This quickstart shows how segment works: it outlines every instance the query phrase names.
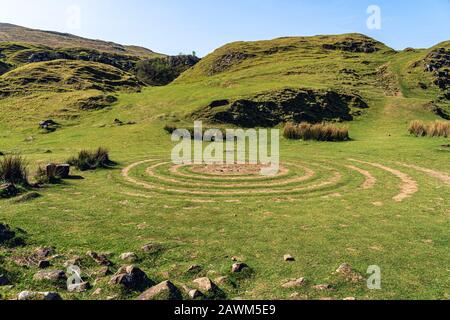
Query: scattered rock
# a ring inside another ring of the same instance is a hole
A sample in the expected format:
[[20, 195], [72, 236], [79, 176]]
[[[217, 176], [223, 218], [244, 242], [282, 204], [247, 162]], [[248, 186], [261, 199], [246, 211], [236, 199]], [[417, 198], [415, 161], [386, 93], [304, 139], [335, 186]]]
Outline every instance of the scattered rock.
[[47, 131], [48, 132], [53, 132], [57, 130], [60, 126], [58, 123], [52, 120], [50, 120], [40, 121], [39, 126], [40, 128]]
[[351, 266], [349, 264], [345, 263], [343, 265], [342, 263], [336, 271], [336, 273], [343, 274], [343, 275], [347, 275], [353, 272], [353, 270]]
[[97, 288], [92, 294], [93, 296], [97, 296], [102, 294], [102, 289], [101, 288]]
[[15, 238], [16, 234], [15, 233], [8, 225], [0, 223], [0, 244], [2, 244]]
[[210, 293], [214, 293], [218, 291], [219, 289], [216, 284], [206, 277], [202, 277], [204, 278], [199, 278], [193, 281], [198, 287], [202, 292]]
[[165, 281], [149, 289], [139, 296], [137, 300], [143, 300], [147, 301], [152, 300], [182, 300], [182, 296], [179, 290], [174, 284], [169, 281]]
[[156, 254], [162, 251], [164, 248], [162, 245], [158, 244], [146, 244], [141, 248], [143, 252], [147, 253], [148, 254]]
[[227, 285], [231, 286], [235, 286], [234, 285], [231, 281], [229, 277], [225, 276], [221, 276], [223, 277], [219, 277], [215, 279], [215, 283], [217, 283], [219, 285], [227, 286]]
[[120, 257], [120, 259], [126, 261], [133, 262], [137, 260], [137, 255], [135, 253], [131, 252], [126, 252], [128, 253], [123, 253]]
[[203, 298], [204, 296], [199, 290], [193, 289], [194, 290], [190, 290], [188, 294], [191, 300], [192, 298], [193, 300]]
[[[7, 183], [5, 184], [0, 184], [0, 199], [3, 198], [8, 198], [16, 196], [19, 192], [19, 191], [13, 184]], [[1, 237], [0, 240], [1, 242]]]
[[80, 293], [85, 292], [91, 288], [90, 284], [87, 282], [81, 282], [83, 283], [76, 284], [72, 284], [68, 285], [68, 288], [67, 288], [69, 292], [75, 292]]
[[348, 297], [343, 299], [345, 301], [356, 301], [356, 298], [354, 297]]
[[33, 279], [37, 281], [48, 281], [53, 283], [57, 283], [68, 280], [67, 279], [67, 277], [64, 271], [60, 270], [56, 270], [52, 271], [41, 271], [37, 273], [34, 275]]
[[249, 267], [247, 264], [243, 263], [234, 263], [232, 267], [232, 271], [230, 272], [234, 273], [238, 273]]
[[90, 257], [99, 265], [104, 266], [111, 266], [112, 264], [112, 262], [104, 255], [100, 255], [95, 252], [90, 251], [86, 254]]
[[108, 266], [104, 266], [103, 268], [102, 266], [96, 274], [100, 276], [107, 276], [112, 274], [112, 273]]
[[121, 285], [130, 290], [142, 290], [148, 287], [153, 284], [149, 279], [145, 273], [145, 272], [140, 269], [136, 267], [131, 265], [132, 266], [127, 266], [121, 267], [115, 275], [111, 278], [110, 283], [114, 285]]
[[300, 279], [295, 279], [291, 280], [281, 286], [284, 288], [287, 289], [297, 288], [305, 286], [307, 282], [305, 278], [298, 278]]
[[319, 285], [313, 286], [313, 289], [320, 291], [326, 291], [333, 290], [333, 287], [331, 285], [327, 284], [323, 284]]
[[31, 201], [40, 197], [42, 196], [39, 193], [35, 192], [30, 192], [21, 196], [14, 200], [15, 203], [24, 203], [30, 201]]
[[202, 267], [198, 265], [192, 265], [187, 269], [187, 273], [200, 273], [202, 271]]
[[64, 267], [76, 266], [81, 267], [82, 261], [82, 260], [79, 256], [73, 258], [69, 260], [68, 260], [64, 263]]
[[284, 261], [287, 262], [295, 262], [295, 258], [291, 255], [290, 254], [286, 254], [285, 256], [284, 254]]
[[353, 270], [353, 269], [349, 264], [345, 263], [343, 265], [342, 263], [336, 271], [337, 274], [339, 274], [343, 276], [348, 280], [353, 282], [357, 282], [363, 280], [363, 277], [359, 274]]
[[46, 260], [42, 260], [38, 262], [38, 268], [41, 269], [45, 269], [50, 267], [51, 265], [50, 261]]
[[303, 295], [297, 292], [294, 293], [290, 295], [290, 299], [295, 300], [308, 300], [308, 296], [307, 295]]
[[55, 249], [51, 247], [43, 247], [36, 249], [33, 255], [33, 257], [37, 259], [39, 258], [43, 260], [55, 254]]
[[54, 292], [40, 292], [24, 291], [18, 294], [18, 300], [25, 301], [37, 300], [36, 301], [40, 300], [55, 301], [62, 300], [61, 296], [58, 293]]

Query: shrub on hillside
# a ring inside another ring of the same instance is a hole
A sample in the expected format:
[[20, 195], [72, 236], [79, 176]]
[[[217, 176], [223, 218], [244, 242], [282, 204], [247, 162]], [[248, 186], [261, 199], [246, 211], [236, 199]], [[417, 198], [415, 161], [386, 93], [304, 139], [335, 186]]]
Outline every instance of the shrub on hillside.
[[412, 135], [419, 137], [429, 136], [432, 137], [446, 137], [446, 138], [450, 136], [450, 121], [437, 121], [427, 124], [423, 121], [415, 120], [410, 123], [408, 131]]
[[94, 170], [101, 168], [109, 168], [115, 164], [114, 162], [110, 160], [109, 153], [107, 149], [103, 148], [99, 148], [93, 151], [88, 150], [84, 150], [80, 151], [78, 155], [68, 160], [69, 164], [76, 167], [81, 171]]
[[284, 128], [284, 137], [288, 139], [299, 140], [306, 140], [327, 141], [331, 142], [342, 141], [346, 141], [350, 140], [348, 128], [342, 127], [337, 126], [333, 124], [324, 123], [314, 124], [304, 122], [299, 124], [291, 123], [287, 123]]
[[0, 182], [4, 183], [8, 183], [14, 185], [29, 186], [28, 179], [28, 165], [24, 158], [19, 155], [10, 155], [4, 157], [0, 159]]

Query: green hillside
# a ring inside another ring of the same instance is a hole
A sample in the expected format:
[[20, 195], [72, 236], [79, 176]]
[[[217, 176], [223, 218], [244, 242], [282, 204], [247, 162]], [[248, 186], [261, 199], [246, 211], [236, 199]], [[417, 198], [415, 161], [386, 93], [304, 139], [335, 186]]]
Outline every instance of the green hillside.
[[61, 33], [52, 31], [46, 31], [27, 28], [11, 24], [4, 23], [0, 23], [0, 42], [21, 42], [28, 43], [56, 48], [83, 48], [106, 52], [117, 54], [123, 54], [141, 57], [148, 57], [163, 56], [146, 48], [136, 46], [127, 46], [111, 42], [88, 39], [65, 33]]
[[[155, 284], [169, 279], [182, 291], [184, 299], [190, 299], [184, 288], [198, 288], [192, 280], [207, 276], [221, 288], [220, 294], [211, 298], [252, 299], [449, 299], [450, 289], [448, 281], [450, 192], [449, 137], [414, 137], [407, 132], [410, 121], [443, 121], [449, 115], [448, 74], [448, 42], [429, 49], [409, 49], [398, 52], [375, 40], [360, 34], [345, 35], [283, 38], [267, 41], [230, 43], [191, 65], [190, 58], [136, 61], [140, 72], [120, 66], [122, 54], [112, 53], [119, 65], [86, 59], [82, 48], [47, 49], [41, 44], [0, 43], [0, 117], [0, 153], [6, 155], [20, 153], [28, 161], [31, 181], [37, 168], [51, 162], [64, 163], [83, 149], [107, 148], [116, 165], [109, 169], [82, 172], [72, 167], [73, 178], [29, 192], [38, 192], [40, 197], [0, 199], [0, 221], [26, 231], [27, 246], [12, 249], [0, 247], [0, 270], [14, 282], [12, 290], [0, 286], [0, 297], [11, 299], [24, 290], [57, 291], [66, 299], [136, 299], [143, 291], [135, 288], [128, 290], [110, 283], [112, 275], [106, 275], [86, 253], [91, 250], [106, 254], [113, 264], [109, 268], [113, 274], [123, 265], [136, 264]], [[333, 122], [349, 128], [350, 141], [336, 143], [280, 139], [281, 169], [276, 177], [263, 177], [248, 168], [229, 168], [218, 166], [173, 166], [170, 157], [174, 145], [164, 127], [190, 128], [197, 119], [207, 121], [207, 126], [232, 127], [282, 127], [285, 121]], [[72, 293], [51, 283], [44, 283], [32, 278], [39, 269], [34, 261], [26, 260], [41, 246], [54, 246], [56, 251], [50, 269], [65, 269], [64, 262], [78, 258], [84, 277], [94, 287], [82, 293]], [[369, 290], [366, 283], [368, 266], [379, 265], [382, 271], [382, 290]], [[44, 120], [53, 120], [59, 125], [54, 132], [43, 131], [38, 124]], [[48, 50], [46, 61], [31, 62], [28, 53]], [[245, 262], [249, 267], [242, 273], [231, 272], [235, 262]], [[124, 252], [136, 252], [137, 258], [132, 262], [121, 259]], [[285, 286], [291, 279], [306, 278], [300, 286]], [[335, 271], [344, 262], [353, 266], [351, 271]], [[181, 75], [172, 83], [174, 67]], [[286, 254], [292, 255], [296, 261], [283, 261]], [[29, 263], [24, 268], [16, 261]]]

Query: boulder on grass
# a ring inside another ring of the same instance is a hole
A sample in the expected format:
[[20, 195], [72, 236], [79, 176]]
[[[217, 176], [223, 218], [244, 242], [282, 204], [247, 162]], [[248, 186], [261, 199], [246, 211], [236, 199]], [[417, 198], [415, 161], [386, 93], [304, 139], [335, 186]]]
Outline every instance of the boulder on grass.
[[64, 271], [60, 270], [55, 270], [51, 271], [40, 271], [34, 275], [33, 279], [36, 281], [47, 281], [53, 283], [59, 283], [67, 280], [67, 277]]
[[55, 292], [40, 292], [24, 291], [20, 293], [19, 294], [17, 299], [23, 301], [30, 301], [32, 300], [37, 301], [46, 300], [51, 301], [55, 301], [62, 300], [61, 296], [57, 293]]
[[3, 198], [8, 198], [16, 196], [18, 193], [19, 195], [19, 191], [13, 184], [9, 183], [5, 183], [7, 184], [0, 184], [0, 199]]
[[174, 284], [169, 281], [165, 281], [149, 289], [139, 296], [137, 300], [143, 300], [147, 301], [152, 300], [182, 300], [182, 296], [178, 288]]
[[121, 285], [129, 290], [143, 290], [154, 284], [147, 276], [145, 272], [135, 266], [131, 265], [132, 266], [127, 266], [121, 267], [115, 275], [111, 278], [110, 283], [114, 285]]
[[8, 225], [0, 223], [0, 245], [15, 238], [16, 234], [15, 233]]

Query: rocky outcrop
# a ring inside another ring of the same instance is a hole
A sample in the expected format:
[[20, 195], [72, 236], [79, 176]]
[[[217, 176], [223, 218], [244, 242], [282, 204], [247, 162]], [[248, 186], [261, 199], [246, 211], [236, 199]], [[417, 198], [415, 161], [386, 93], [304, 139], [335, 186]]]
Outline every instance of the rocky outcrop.
[[323, 44], [323, 48], [327, 50], [338, 50], [347, 52], [360, 53], [374, 53], [380, 50], [379, 49], [376, 42], [372, 40], [366, 40], [362, 41], [356, 40], [348, 40], [346, 41], [338, 42], [331, 44]]
[[253, 127], [272, 127], [285, 122], [305, 122], [316, 123], [324, 121], [348, 121], [353, 120], [355, 114], [368, 107], [364, 101], [360, 96], [353, 94], [341, 93], [333, 91], [319, 91], [315, 90], [287, 88], [279, 90], [266, 92], [260, 94], [252, 97], [233, 100], [220, 100], [211, 102], [209, 105], [198, 110], [192, 114], [192, 118], [206, 121], [212, 123], [226, 123], [248, 128]]
[[134, 71], [138, 79], [147, 85], [158, 86], [167, 85], [176, 79], [183, 72], [197, 64], [201, 60], [193, 55], [181, 55], [179, 56], [173, 56], [158, 58], [148, 59], [140, 61], [135, 65]]
[[425, 71], [430, 72], [434, 74], [435, 81], [434, 82], [440, 89], [445, 90], [450, 89], [450, 49], [442, 48], [438, 48], [429, 54], [425, 59]]
[[256, 55], [248, 53], [236, 51], [230, 51], [216, 58], [211, 65], [207, 75], [212, 76], [216, 74], [221, 73], [240, 63], [245, 60], [256, 57]]

